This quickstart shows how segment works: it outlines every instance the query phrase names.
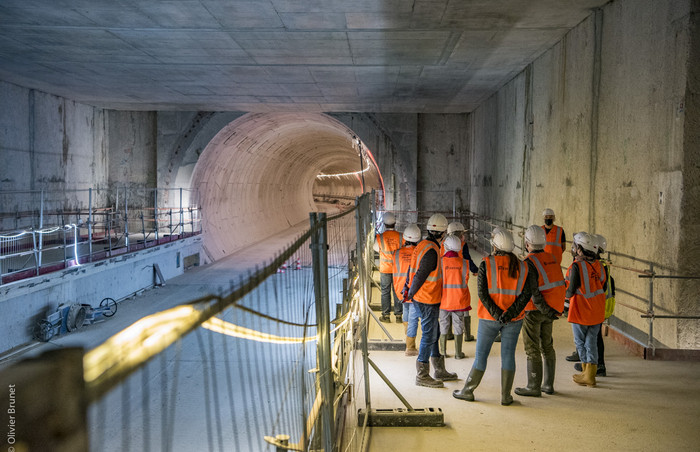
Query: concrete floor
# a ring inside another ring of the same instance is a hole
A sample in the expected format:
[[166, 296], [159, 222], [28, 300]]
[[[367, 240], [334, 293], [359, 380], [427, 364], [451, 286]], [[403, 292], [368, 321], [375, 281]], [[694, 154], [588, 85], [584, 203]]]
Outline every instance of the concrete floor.
[[[414, 408], [440, 407], [444, 413], [446, 426], [441, 428], [416, 427], [410, 428], [372, 427], [369, 451], [400, 450], [404, 451], [441, 452], [464, 450], [513, 451], [588, 451], [700, 451], [700, 362], [647, 361], [631, 355], [619, 344], [609, 338], [605, 340], [606, 350], [607, 377], [599, 377], [597, 388], [580, 387], [572, 381], [573, 364], [564, 360], [574, 349], [570, 324], [562, 318], [554, 323], [555, 348], [558, 356], [554, 395], [538, 398], [514, 396], [515, 402], [507, 407], [500, 405], [500, 345], [496, 343], [491, 351], [485, 376], [475, 393], [475, 403], [452, 398], [452, 390], [461, 389], [474, 361], [475, 342], [466, 343], [464, 349], [468, 359], [458, 360], [453, 359], [453, 341], [448, 342], [447, 370], [458, 373], [460, 380], [445, 383], [444, 390], [415, 386], [415, 359], [397, 351], [371, 351], [369, 355]], [[370, 386], [372, 409], [403, 408], [402, 404], [375, 372], [371, 371]], [[516, 373], [514, 388], [527, 384], [525, 353], [520, 339], [516, 353]], [[383, 324], [394, 338], [403, 338], [403, 327], [397, 323]], [[471, 278], [469, 284], [473, 304], [476, 296], [476, 278]], [[384, 337], [376, 324], [371, 326], [371, 338]], [[476, 260], [482, 257], [473, 252], [472, 257]], [[473, 329], [479, 321], [473, 317]]]
[[[465, 344], [466, 359], [458, 361], [448, 357], [447, 369], [458, 373], [460, 380], [446, 383], [446, 389], [431, 389], [415, 386], [415, 358], [404, 356], [403, 351], [370, 351], [371, 357], [415, 408], [439, 407], [444, 411], [446, 426], [439, 428], [372, 428], [369, 451], [398, 450], [412, 451], [515, 450], [697, 450], [700, 436], [700, 387], [697, 383], [700, 363], [648, 361], [630, 355], [618, 344], [609, 339], [606, 343], [606, 358], [609, 376], [600, 379], [598, 388], [580, 387], [572, 382], [573, 366], [562, 358], [573, 350], [570, 326], [564, 319], [555, 323], [555, 346], [561, 358], [558, 363], [555, 395], [538, 398], [515, 397], [514, 405], [507, 407], [500, 406], [500, 373], [499, 344], [494, 345], [485, 378], [475, 394], [477, 400], [471, 403], [453, 399], [451, 392], [462, 387], [473, 362], [475, 342]], [[198, 268], [170, 281], [164, 286], [122, 303], [118, 315], [106, 322], [94, 325], [46, 344], [41, 344], [22, 354], [3, 360], [2, 365], [48, 348], [76, 345], [92, 347], [142, 316], [173, 306], [206, 293], [219, 286], [226, 286], [231, 278], [272, 255], [290, 241], [283, 233], [256, 247], [252, 247], [214, 265]], [[403, 406], [374, 371], [370, 371], [372, 408], [396, 408]], [[514, 387], [526, 384], [524, 351], [520, 343], [516, 355], [518, 369]], [[404, 340], [402, 324], [385, 324], [395, 339]], [[121, 433], [118, 424], [102, 435], [114, 437], [118, 446]], [[384, 335], [376, 323], [371, 322], [370, 337], [379, 339]], [[474, 297], [476, 293], [476, 279], [472, 278], [470, 288]], [[453, 343], [448, 342], [448, 354], [452, 353]], [[379, 294], [375, 288], [373, 296], [376, 304]], [[113, 408], [116, 414], [120, 409], [118, 401]], [[176, 444], [177, 451], [184, 444]]]

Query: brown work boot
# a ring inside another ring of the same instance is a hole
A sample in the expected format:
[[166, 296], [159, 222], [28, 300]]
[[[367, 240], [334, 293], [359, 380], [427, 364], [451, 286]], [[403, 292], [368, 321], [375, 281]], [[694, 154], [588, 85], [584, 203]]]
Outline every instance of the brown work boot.
[[408, 356], [417, 356], [419, 352], [418, 351], [416, 347], [416, 338], [414, 337], [408, 337], [407, 335], [406, 340], [406, 346], [405, 355]]
[[445, 367], [445, 359], [444, 355], [439, 357], [431, 357], [430, 360], [435, 370], [434, 374], [434, 378], [445, 381], [457, 380], [458, 378], [457, 374], [455, 373], [448, 372]]

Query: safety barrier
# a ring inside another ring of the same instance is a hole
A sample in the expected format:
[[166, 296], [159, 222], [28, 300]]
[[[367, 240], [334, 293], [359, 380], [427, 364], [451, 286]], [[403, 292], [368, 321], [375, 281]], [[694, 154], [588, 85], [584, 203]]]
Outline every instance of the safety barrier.
[[128, 189], [124, 187], [112, 189], [97, 189], [73, 190], [62, 192], [29, 191], [25, 192], [0, 192], [3, 210], [0, 214], [0, 278], [1, 284], [59, 270], [86, 262], [92, 262], [201, 233], [201, 212], [197, 202], [196, 191], [181, 189]]
[[355, 208], [328, 219], [325, 214], [310, 214], [310, 229], [267, 264], [223, 290], [146, 317], [129, 326], [92, 350], [60, 349], [13, 365], [0, 373], [0, 385], [12, 388], [12, 393], [0, 392], [0, 404], [7, 405], [21, 399], [24, 404], [2, 421], [13, 422], [12, 447], [27, 447], [31, 450], [110, 451], [147, 450], [329, 450], [360, 451], [367, 445], [368, 425], [358, 425], [357, 412], [370, 406], [367, 352], [367, 310], [371, 287], [373, 224], [372, 200], [369, 194], [357, 199]]

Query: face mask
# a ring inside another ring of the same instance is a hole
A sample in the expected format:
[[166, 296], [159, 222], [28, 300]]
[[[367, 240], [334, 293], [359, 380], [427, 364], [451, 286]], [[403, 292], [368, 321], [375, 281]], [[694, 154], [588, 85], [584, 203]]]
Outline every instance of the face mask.
[[544, 220], [545, 224], [545, 225], [550, 226], [553, 224], [553, 219], [546, 219]]

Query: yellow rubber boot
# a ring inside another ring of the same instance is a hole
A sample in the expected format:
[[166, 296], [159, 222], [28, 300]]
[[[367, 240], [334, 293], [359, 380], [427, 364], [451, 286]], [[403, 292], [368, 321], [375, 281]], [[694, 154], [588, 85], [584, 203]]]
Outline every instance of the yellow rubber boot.
[[585, 385], [585, 383], [582, 383], [585, 377], [587, 371], [587, 367], [590, 365], [587, 363], [582, 363], [582, 372], [579, 374], [574, 374], [573, 377], [573, 381], [576, 383], [581, 385]]

